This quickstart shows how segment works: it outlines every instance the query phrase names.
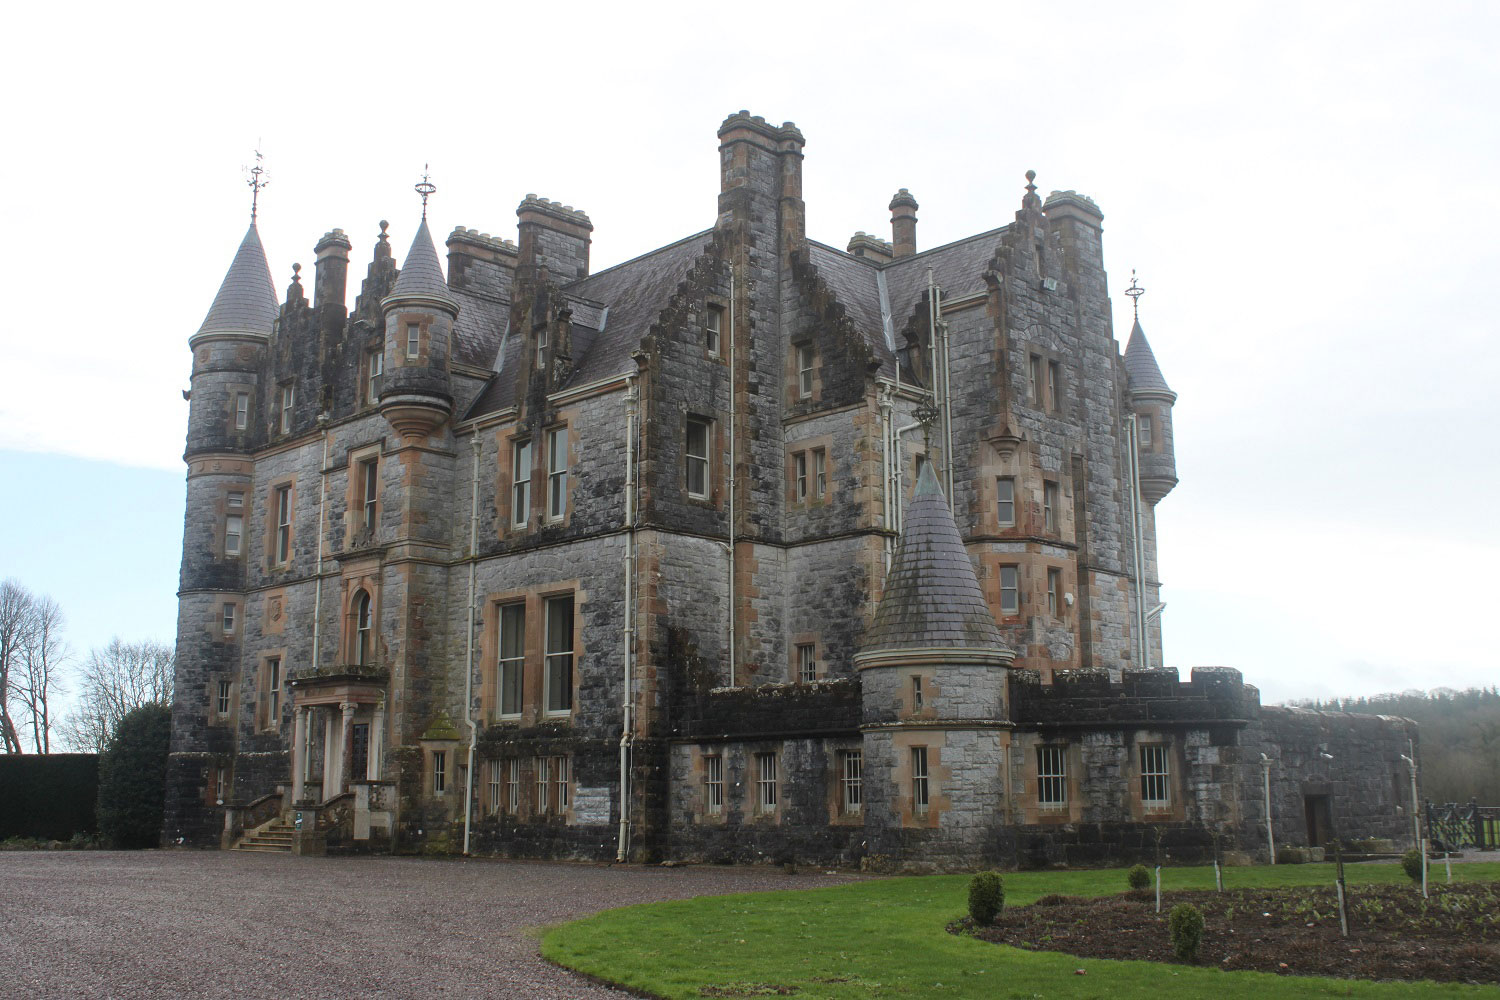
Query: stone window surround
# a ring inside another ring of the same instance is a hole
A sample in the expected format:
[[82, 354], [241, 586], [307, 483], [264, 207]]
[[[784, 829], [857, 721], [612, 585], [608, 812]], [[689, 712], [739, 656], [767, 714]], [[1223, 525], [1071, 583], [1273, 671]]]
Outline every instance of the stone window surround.
[[[1012, 752], [1021, 771], [1014, 785], [1016, 792], [1015, 799], [1024, 824], [1064, 824], [1081, 821], [1084, 804], [1080, 793], [1081, 749], [1076, 742], [1036, 737], [1022, 739], [1019, 745], [1012, 743]], [[1062, 747], [1064, 751], [1065, 802], [1055, 805], [1042, 805], [1039, 801], [1039, 763], [1036, 750], [1040, 746]]]
[[[832, 504], [836, 488], [836, 464], [833, 434], [822, 434], [787, 443], [786, 480], [786, 501], [788, 505], [803, 508], [815, 508]], [[823, 494], [819, 495], [817, 490], [815, 453], [820, 451], [825, 455], [825, 474], [826, 482]], [[799, 496], [797, 458], [800, 454], [804, 458], [806, 475], [806, 495]]]
[[[238, 561], [243, 559], [247, 550], [247, 541], [250, 507], [248, 503], [251, 492], [248, 486], [240, 484], [226, 484], [220, 488], [216, 502], [216, 533], [214, 542], [217, 555], [219, 559]], [[240, 520], [239, 552], [231, 553], [227, 551], [227, 535], [228, 519], [232, 516], [238, 516]], [[235, 492], [241, 495], [241, 503], [237, 508], [229, 505], [229, 496]]]
[[378, 404], [378, 385], [375, 380], [384, 378], [384, 352], [382, 344], [364, 352], [359, 375], [360, 393], [361, 402], [366, 406], [374, 406]]
[[288, 436], [295, 432], [295, 409], [296, 383], [295, 377], [287, 377], [277, 382], [276, 403], [274, 415], [274, 436]]
[[[943, 815], [951, 805], [944, 793], [951, 778], [943, 759], [942, 730], [914, 730], [893, 734], [892, 750], [895, 765], [891, 777], [894, 784], [895, 801], [893, 805], [901, 826], [908, 828], [937, 828]], [[918, 808], [913, 801], [913, 749], [921, 747], [926, 751], [928, 801], [925, 807]]]
[[800, 684], [809, 683], [801, 677], [801, 650], [806, 647], [811, 647], [815, 672], [814, 681], [826, 679], [822, 655], [823, 651], [819, 632], [802, 632], [792, 636], [789, 645], [788, 682]]
[[[822, 357], [811, 333], [806, 333], [791, 338], [788, 343], [787, 366], [788, 406], [817, 404], [821, 399], [821, 377]], [[810, 383], [807, 393], [802, 392], [802, 356], [804, 349], [811, 350]]]
[[[1064, 414], [1068, 401], [1068, 361], [1061, 353], [1038, 345], [1033, 342], [1025, 345], [1022, 364], [1026, 367], [1021, 371], [1022, 393], [1020, 397], [1028, 407], [1040, 413], [1056, 416]], [[1055, 398], [1052, 390], [1054, 366], [1056, 375], [1056, 386], [1061, 398]], [[1033, 393], [1033, 375], [1037, 377]]]
[[[571, 500], [575, 478], [574, 471], [577, 464], [576, 432], [573, 425], [565, 420], [545, 426], [541, 432], [542, 449], [533, 448], [533, 458], [540, 463], [544, 486], [541, 497], [543, 509], [541, 515], [547, 524], [566, 526], [570, 520], [573, 506]], [[561, 513], [556, 515], [552, 514], [553, 502], [553, 470], [551, 466], [551, 444], [553, 434], [559, 434], [563, 443], [563, 453]], [[537, 506], [534, 497], [532, 507]]]
[[[211, 724], [231, 724], [237, 712], [237, 685], [232, 675], [224, 673], [214, 673], [209, 675], [206, 687], [209, 719]], [[220, 711], [219, 697], [221, 684], [228, 684], [226, 711]]]
[[[226, 412], [226, 426], [234, 433], [248, 432], [254, 419], [254, 407], [255, 385], [247, 383], [230, 383], [225, 386], [226, 392], [225, 408]], [[238, 405], [242, 396], [245, 401], [245, 420], [242, 425], [238, 419]]]
[[[295, 474], [288, 474], [268, 483], [267, 488], [266, 533], [265, 555], [267, 571], [286, 571], [295, 560], [297, 490]], [[287, 491], [289, 523], [287, 537], [287, 559], [279, 560], [279, 502], [280, 492], [284, 487]]]
[[244, 629], [243, 601], [239, 598], [232, 597], [219, 602], [219, 613], [217, 617], [218, 631], [218, 638], [222, 641], [236, 641]]
[[347, 567], [341, 580], [341, 602], [343, 619], [340, 662], [347, 665], [358, 664], [358, 602], [360, 593], [368, 594], [370, 599], [371, 631], [371, 645], [369, 665], [377, 665], [384, 662], [384, 646], [381, 625], [381, 583], [378, 567], [367, 562], [359, 567]]
[[[432, 317], [424, 313], [416, 312], [398, 312], [395, 319], [395, 326], [399, 340], [392, 352], [398, 367], [416, 367], [425, 366], [430, 353], [430, 346]], [[413, 357], [408, 354], [408, 328], [413, 325], [418, 328], [418, 340], [419, 350], [417, 356]]]
[[[380, 466], [385, 458], [382, 439], [369, 444], [351, 448], [347, 451], [345, 465], [346, 475], [344, 531], [345, 550], [355, 547], [357, 541], [371, 542], [379, 532], [380, 517], [383, 510], [383, 491], [380, 476]], [[376, 492], [375, 530], [365, 536], [364, 513], [364, 463], [372, 460], [377, 463]]]
[[[724, 471], [721, 466], [725, 459], [726, 450], [720, 438], [723, 428], [722, 422], [702, 413], [690, 412], [683, 414], [681, 427], [682, 457], [678, 472], [682, 477], [682, 496], [688, 504], [719, 509], [723, 492]], [[693, 422], [706, 425], [707, 454], [706, 459], [705, 494], [690, 493], [688, 475], [688, 428]]]
[[[746, 746], [747, 764], [747, 819], [752, 822], [781, 824], [787, 786], [782, 767], [784, 748], [781, 744], [769, 745], [760, 744]], [[768, 783], [775, 802], [768, 806], [762, 803]], [[762, 768], [768, 758], [770, 762], [770, 782], [763, 775]]]
[[[1153, 730], [1138, 730], [1128, 733], [1125, 741], [1124, 780], [1128, 783], [1131, 817], [1138, 822], [1163, 821], [1183, 821], [1187, 818], [1182, 784], [1186, 763], [1181, 741], [1168, 732]], [[1166, 750], [1167, 782], [1167, 800], [1164, 804], [1146, 803], [1143, 798], [1141, 785], [1142, 765], [1140, 750], [1144, 746], [1163, 746]]]
[[1163, 420], [1160, 409], [1148, 406], [1137, 406], [1134, 412], [1138, 419], [1145, 418], [1150, 420], [1151, 439], [1139, 450], [1144, 454], [1153, 454], [1161, 452]]
[[[829, 815], [831, 824], [860, 825], [864, 820], [863, 799], [868, 786], [863, 780], [863, 745], [857, 743], [844, 746], [834, 746], [831, 756], [834, 763], [830, 790]], [[846, 801], [846, 773], [847, 761], [851, 755], [859, 755], [861, 761], [859, 782], [861, 802], [851, 808]]]
[[[280, 731], [287, 702], [286, 668], [287, 660], [285, 647], [262, 651], [257, 658], [257, 667], [255, 727], [257, 732]], [[271, 694], [271, 666], [274, 661], [278, 666], [278, 696], [275, 717], [271, 714], [270, 698]]]
[[[718, 296], [708, 296], [705, 302], [702, 320], [702, 328], [704, 332], [703, 341], [706, 357], [727, 360], [726, 339], [729, 332], [727, 325], [727, 301]], [[717, 317], [717, 328], [713, 327], [712, 319]]]
[[[578, 578], [483, 594], [480, 606], [484, 611], [478, 653], [482, 679], [479, 687], [480, 715], [489, 725], [530, 726], [545, 722], [569, 723], [578, 710], [579, 683], [587, 652], [581, 625], [588, 595]], [[573, 619], [573, 661], [571, 703], [573, 708], [566, 712], [549, 713], [545, 709], [544, 611], [546, 598], [572, 596], [574, 604]], [[498, 673], [500, 606], [521, 603], [525, 606], [525, 634], [522, 685], [522, 712], [518, 715], [500, 716]]]
[[[936, 703], [942, 692], [936, 681], [937, 673], [935, 667], [925, 666], [911, 666], [901, 670], [901, 696], [898, 702], [897, 716], [903, 720], [925, 720], [937, 718]], [[921, 707], [916, 706], [916, 681], [919, 677], [921, 685], [920, 691]]]
[[[731, 762], [726, 745], [713, 744], [693, 746], [690, 766], [689, 787], [692, 791], [692, 819], [695, 824], [724, 825], [728, 821], [730, 797], [730, 791], [736, 784], [730, 780]], [[710, 759], [718, 761], [717, 783], [719, 795], [718, 809], [710, 809], [709, 794]]]

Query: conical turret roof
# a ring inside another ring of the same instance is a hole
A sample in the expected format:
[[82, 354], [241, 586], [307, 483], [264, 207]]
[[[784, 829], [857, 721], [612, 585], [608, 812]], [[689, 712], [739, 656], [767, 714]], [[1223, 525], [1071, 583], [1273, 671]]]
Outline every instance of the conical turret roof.
[[904, 529], [873, 624], [863, 640], [861, 652], [938, 647], [1001, 651], [1008, 649], [983, 596], [972, 565], [947, 502], [929, 463], [924, 468], [906, 515]]
[[278, 312], [278, 303], [265, 253], [253, 220], [240, 245], [198, 334], [221, 333], [252, 333], [270, 335]]
[[1137, 317], [1133, 326], [1124, 355], [1124, 362], [1131, 390], [1139, 392], [1147, 391], [1172, 392], [1164, 378]]
[[418, 296], [439, 299], [456, 304], [448, 290], [425, 216], [421, 222], [389, 297]]

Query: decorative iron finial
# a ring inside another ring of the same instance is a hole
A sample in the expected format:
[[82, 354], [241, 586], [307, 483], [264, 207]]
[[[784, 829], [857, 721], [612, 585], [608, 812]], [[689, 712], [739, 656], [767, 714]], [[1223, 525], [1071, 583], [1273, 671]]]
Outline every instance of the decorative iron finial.
[[259, 149], [259, 142], [254, 153], [254, 166], [245, 169], [247, 176], [247, 183], [252, 189], [252, 206], [251, 223], [255, 223], [258, 211], [258, 197], [259, 191], [268, 185], [270, 180], [261, 164], [263, 156]]
[[1132, 299], [1134, 313], [1134, 317], [1138, 322], [1138, 315], [1139, 299], [1145, 292], [1144, 287], [1140, 286], [1136, 279], [1136, 271], [1132, 268], [1132, 280], [1130, 285], [1123, 293]]
[[422, 219], [426, 220], [428, 197], [438, 189], [430, 181], [430, 175], [428, 170], [429, 164], [424, 164], [424, 172], [421, 180], [413, 189], [422, 197]]

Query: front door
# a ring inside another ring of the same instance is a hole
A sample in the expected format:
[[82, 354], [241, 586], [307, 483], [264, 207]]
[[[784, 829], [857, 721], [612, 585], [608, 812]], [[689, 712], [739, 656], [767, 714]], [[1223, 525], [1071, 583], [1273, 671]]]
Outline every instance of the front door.
[[366, 780], [368, 771], [368, 760], [370, 725], [366, 723], [353, 723], [352, 728], [350, 755], [350, 775], [351, 781], [361, 781]]
[[1308, 843], [1310, 847], [1323, 846], [1329, 842], [1332, 830], [1330, 800], [1329, 795], [1306, 795], [1304, 798]]

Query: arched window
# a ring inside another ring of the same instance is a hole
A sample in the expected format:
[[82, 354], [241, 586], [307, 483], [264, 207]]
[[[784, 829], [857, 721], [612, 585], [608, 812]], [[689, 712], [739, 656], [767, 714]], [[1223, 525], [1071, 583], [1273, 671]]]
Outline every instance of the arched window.
[[355, 602], [356, 612], [356, 664], [361, 665], [371, 664], [373, 658], [373, 634], [371, 600], [368, 592], [361, 590], [356, 596]]

